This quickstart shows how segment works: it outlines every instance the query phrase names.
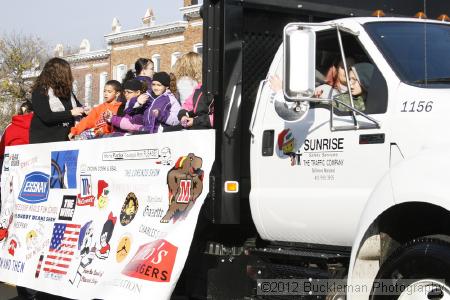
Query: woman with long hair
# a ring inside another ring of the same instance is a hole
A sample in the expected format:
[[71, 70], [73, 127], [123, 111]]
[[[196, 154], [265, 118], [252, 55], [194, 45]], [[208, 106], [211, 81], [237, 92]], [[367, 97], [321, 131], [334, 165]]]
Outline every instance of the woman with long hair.
[[188, 52], [179, 58], [176, 63], [174, 69], [174, 73], [177, 80], [177, 89], [179, 93], [180, 97], [180, 101], [182, 105], [193, 93], [195, 89], [199, 88], [201, 84], [202, 80], [202, 61], [201, 57], [198, 53], [192, 52]]
[[135, 70], [128, 70], [123, 80], [122, 84], [129, 80], [136, 79], [142, 82], [146, 82], [147, 90], [151, 92], [151, 87], [152, 79], [154, 72], [154, 64], [152, 60], [147, 58], [138, 58], [135, 63]]
[[68, 62], [60, 58], [55, 57], [49, 60], [45, 65], [41, 73], [36, 80], [32, 89], [32, 102], [34, 113], [30, 127], [30, 143], [38, 143], [62, 141], [67, 141], [70, 128], [74, 126], [76, 117], [81, 117], [84, 111], [72, 91], [73, 78], [70, 66]]

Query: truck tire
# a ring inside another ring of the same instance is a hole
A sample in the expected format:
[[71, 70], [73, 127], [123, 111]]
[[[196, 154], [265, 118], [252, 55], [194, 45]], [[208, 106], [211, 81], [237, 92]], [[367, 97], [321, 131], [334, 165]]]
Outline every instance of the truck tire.
[[411, 241], [401, 246], [382, 264], [373, 284], [370, 299], [374, 300], [387, 299], [450, 299], [450, 244], [446, 242], [439, 240], [427, 238], [421, 238]]

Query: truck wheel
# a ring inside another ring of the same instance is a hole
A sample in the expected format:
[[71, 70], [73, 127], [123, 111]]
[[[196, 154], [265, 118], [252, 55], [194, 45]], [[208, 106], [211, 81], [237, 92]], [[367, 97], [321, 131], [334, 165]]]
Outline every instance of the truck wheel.
[[411, 241], [400, 247], [386, 260], [380, 268], [372, 287], [371, 296], [371, 300], [390, 299], [450, 299], [450, 244], [439, 240], [426, 238], [421, 238], [416, 240]]

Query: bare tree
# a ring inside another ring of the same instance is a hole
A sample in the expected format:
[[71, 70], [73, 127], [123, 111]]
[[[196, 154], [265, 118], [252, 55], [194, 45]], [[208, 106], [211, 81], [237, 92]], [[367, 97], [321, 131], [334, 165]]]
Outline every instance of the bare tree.
[[0, 37], [0, 129], [3, 129], [9, 122], [13, 114], [15, 114], [18, 104], [30, 98], [30, 89], [34, 79], [38, 73], [42, 64], [48, 59], [48, 52], [45, 43], [37, 37], [22, 35], [15, 33], [5, 34]]

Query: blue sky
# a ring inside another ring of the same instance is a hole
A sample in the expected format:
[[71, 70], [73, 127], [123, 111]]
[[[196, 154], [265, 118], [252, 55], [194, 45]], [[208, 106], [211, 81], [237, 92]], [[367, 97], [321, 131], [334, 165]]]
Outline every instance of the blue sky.
[[156, 19], [156, 25], [179, 20], [182, 18], [179, 8], [183, 6], [183, 0], [77, 0], [71, 1], [59, 0], [13, 0], [3, 4], [0, 10], [0, 34], [14, 32], [29, 35], [36, 35], [45, 41], [51, 50], [58, 43], [76, 48], [80, 45], [82, 39], [87, 38], [90, 42], [92, 50], [101, 49], [105, 47], [103, 36], [111, 32], [111, 24], [114, 17], [118, 18], [122, 26], [122, 30], [126, 30], [136, 28], [142, 25], [141, 19], [149, 7], [153, 8]]

